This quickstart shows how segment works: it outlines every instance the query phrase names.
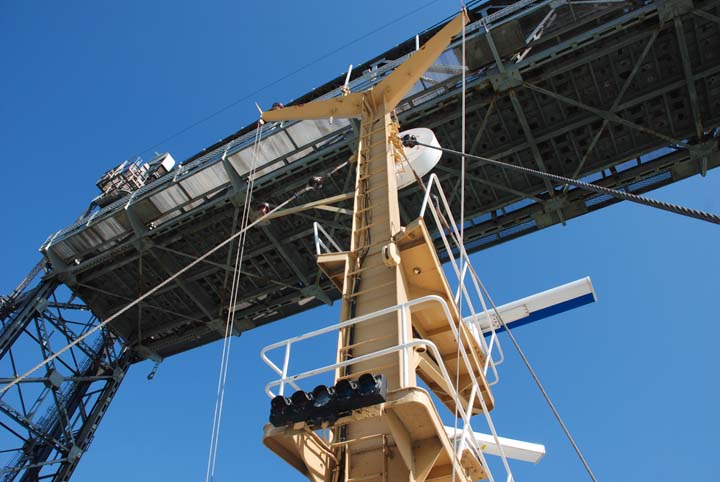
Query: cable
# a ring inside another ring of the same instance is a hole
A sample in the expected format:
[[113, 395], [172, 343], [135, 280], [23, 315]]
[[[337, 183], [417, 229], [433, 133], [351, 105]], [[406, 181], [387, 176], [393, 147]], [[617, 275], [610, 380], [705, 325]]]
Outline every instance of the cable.
[[[507, 333], [521, 358], [555, 417], [593, 482], [598, 482], [582, 452], [575, 441], [545, 389], [527, 358], [499, 312], [496, 305], [489, 292], [475, 270], [472, 264], [468, 264], [472, 277], [476, 282], [483, 294], [489, 301], [495, 315]], [[463, 244], [458, 243], [458, 239], [453, 230], [438, 208], [439, 219], [449, 232], [459, 247], [461, 257], [467, 257], [468, 255]], [[512, 475], [509, 471], [509, 467], [506, 466], [510, 480], [512, 480]], [[436, 206], [432, 205], [433, 214]]]
[[[431, 211], [436, 221], [439, 230], [445, 230], [450, 236], [455, 244], [460, 250], [460, 257], [469, 261], [466, 265], [472, 268], [468, 255], [463, 245], [459, 241], [459, 231], [450, 211], [442, 189], [438, 186], [439, 192], [441, 196], [447, 212], [450, 217], [452, 225], [448, 220], [442, 211], [439, 199], [429, 200]], [[498, 435], [493, 423], [487, 412], [487, 408], [481, 395], [479, 398], [486, 414], [486, 419], [499, 450], [503, 465], [508, 476], [506, 482], [514, 482], [514, 477], [507, 460], [507, 457], [503, 448], [499, 441]], [[478, 292], [484, 312], [488, 311], [486, 304], [476, 283], [476, 288]], [[474, 280], [478, 277], [474, 270], [470, 270]], [[490, 471], [488, 471], [488, 478], [492, 481], [494, 480]], [[469, 296], [467, 291], [463, 286], [463, 291], [468, 298]], [[492, 357], [490, 349], [487, 352], [488, 357]], [[456, 271], [459, 279], [462, 272]], [[474, 310], [471, 305], [472, 314], [475, 315]], [[446, 243], [446, 249], [450, 248]], [[423, 185], [423, 190], [427, 190]]]
[[[466, 150], [466, 25], [463, 21], [461, 49], [462, 65], [461, 98], [461, 148], [462, 152], [461, 159], [460, 196], [460, 219], [464, 220], [465, 206], [465, 178], [466, 158], [464, 154]], [[465, 260], [461, 256], [460, 265], [460, 275], [458, 279], [459, 284], [457, 300], [459, 313], [462, 313], [462, 302], [463, 298], [461, 294], [464, 289]], [[459, 447], [456, 445], [463, 443], [464, 431], [462, 436], [454, 441], [455, 454], [453, 454], [452, 475], [451, 482], [456, 482], [457, 466], [457, 458], [455, 455]], [[456, 390], [459, 390], [460, 378], [460, 354], [462, 343], [459, 338], [456, 356]], [[459, 408], [458, 410], [459, 399], [455, 401], [454, 414], [454, 432], [456, 435], [458, 430]], [[459, 234], [460, 240], [460, 244], [463, 245], [464, 233], [464, 221], [461, 224]], [[466, 7], [462, 4], [462, 14], [467, 15]]]
[[561, 417], [558, 410], [553, 403], [532, 366], [522, 350], [510, 329], [500, 314], [497, 307], [484, 284], [475, 271], [473, 265], [469, 264], [470, 270], [490, 303], [496, 317], [504, 329], [522, 360], [553, 414], [579, 458], [592, 481], [598, 482], [582, 452]]
[[[564, 184], [570, 184], [582, 189], [602, 194], [609, 195], [618, 199], [625, 200], [707, 222], [720, 225], [720, 216], [715, 214], [657, 200], [634, 194], [581, 181], [508, 163], [476, 155], [464, 154], [465, 157], [482, 161], [498, 167], [514, 170]], [[439, 150], [448, 153], [462, 156], [463, 152], [421, 143], [413, 139], [404, 139], [404, 144], [410, 147], [417, 145]]]
[[124, 307], [119, 310], [102, 322], [80, 336], [73, 341], [44, 360], [37, 365], [11, 381], [0, 389], [0, 396], [19, 383], [33, 373], [68, 350], [80, 343], [88, 337], [102, 328], [168, 284], [172, 281], [185, 273], [220, 249], [239, 237], [245, 232], [259, 223], [263, 222], [267, 217], [296, 199], [308, 191], [313, 189], [310, 187], [304, 187], [285, 200], [267, 213], [261, 216], [247, 226], [244, 230], [240, 230], [181, 269]]
[[239, 288], [239, 283], [247, 235], [246, 228], [249, 222], [260, 141], [262, 135], [263, 123], [259, 122], [257, 129], [253, 149], [250, 169], [247, 179], [248, 185], [246, 190], [240, 229], [243, 234], [238, 242], [237, 251], [234, 268], [223, 343], [217, 390], [207, 468], [205, 482], [214, 480], [221, 421], [224, 404], [224, 396], [229, 365], [229, 360], [234, 328], [235, 312], [234, 306], [236, 305]]
[[[465, 189], [466, 159], [466, 74], [467, 67], [466, 62], [466, 26], [463, 24], [462, 35], [462, 47], [461, 51], [462, 59], [461, 103], [461, 149], [462, 153], [461, 158], [461, 204], [460, 217], [461, 221], [460, 230], [460, 241], [462, 244], [464, 237]], [[466, 15], [465, 7], [463, 6]]]
[[198, 126], [210, 120], [238, 104], [255, 96], [261, 92], [282, 82], [335, 54], [379, 32], [404, 19], [440, 1], [441, 0], [432, 0], [402, 15], [387, 23], [382, 25], [363, 35], [328, 52], [306, 64], [275, 80], [261, 87], [254, 90], [217, 110], [170, 135], [144, 149], [139, 153], [142, 154], [151, 151], [163, 144], [180, 136]]

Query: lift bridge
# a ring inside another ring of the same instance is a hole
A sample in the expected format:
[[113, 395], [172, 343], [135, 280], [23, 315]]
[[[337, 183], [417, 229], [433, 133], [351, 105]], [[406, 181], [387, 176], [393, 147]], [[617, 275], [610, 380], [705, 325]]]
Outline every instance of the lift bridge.
[[[511, 4], [495, 1], [469, 3], [471, 23], [466, 32], [467, 67], [466, 108], [467, 152], [639, 194], [707, 171], [720, 165], [720, 2], [707, 0], [623, 1], [525, 0]], [[145, 359], [160, 360], [222, 338], [228, 308], [236, 311], [235, 335], [339, 298], [331, 282], [317, 273], [313, 228], [316, 221], [338, 241], [346, 244], [350, 225], [349, 200], [264, 223], [248, 232], [238, 302], [229, 308], [233, 244], [222, 249], [4, 393], [0, 399], [1, 480], [69, 480], [131, 364]], [[126, 184], [98, 183], [105, 191], [76, 223], [51, 235], [41, 247], [42, 260], [20, 284], [0, 301], [0, 377], [3, 385], [72, 342], [112, 314], [236, 232], [240, 222], [256, 130], [251, 124], [158, 177], [138, 162], [122, 168]], [[551, 183], [470, 160], [466, 172], [465, 240], [469, 251], [481, 250], [600, 209], [616, 202], [614, 198]], [[309, 182], [351, 158], [357, 141], [357, 124], [338, 119], [264, 125], [253, 200], [274, 207]], [[430, 127], [444, 147], [461, 148], [461, 40], [449, 48], [399, 106], [397, 114], [403, 128]], [[366, 89], [378, 82], [442, 25], [435, 26], [353, 70], [349, 85], [354, 92]], [[346, 166], [303, 197], [304, 203], [352, 192], [354, 170]], [[450, 192], [459, 192], [460, 161], [447, 156], [433, 169]], [[399, 192], [404, 223], [416, 218], [423, 194], [417, 183]], [[293, 102], [300, 103], [342, 94], [344, 75]], [[164, 156], [149, 164], [156, 167], [169, 159]]]

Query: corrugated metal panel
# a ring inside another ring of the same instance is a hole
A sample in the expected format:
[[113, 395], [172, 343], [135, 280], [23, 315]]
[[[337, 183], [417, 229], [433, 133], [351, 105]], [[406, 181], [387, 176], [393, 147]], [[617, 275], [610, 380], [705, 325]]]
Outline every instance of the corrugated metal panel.
[[327, 120], [309, 120], [303, 121], [288, 127], [287, 132], [298, 147], [301, 147], [315, 143], [319, 139], [325, 136], [341, 129], [349, 125], [350, 121], [346, 119], [335, 119], [332, 124]]
[[93, 229], [106, 241], [123, 234], [128, 230], [114, 217], [110, 217], [99, 222], [93, 225]]
[[66, 241], [62, 241], [56, 244], [52, 244], [50, 248], [57, 256], [67, 262], [68, 261], [75, 257], [76, 253], [68, 244]]
[[[291, 141], [284, 133], [281, 132], [261, 141], [258, 150], [258, 156], [255, 162], [257, 168], [277, 159], [281, 158], [295, 149]], [[241, 175], [246, 175], [250, 170], [253, 159], [253, 146], [250, 146], [228, 158], [231, 163]], [[261, 170], [256, 171], [256, 175], [259, 176], [270, 172], [278, 167], [278, 165], [273, 165]]]
[[103, 242], [99, 235], [98, 235], [90, 229], [86, 228], [85, 230], [68, 238], [67, 241], [68, 245], [74, 250], [76, 254], [86, 251], [88, 251], [99, 245]]
[[95, 248], [103, 243], [103, 238], [93, 229], [95, 228], [90, 227], [83, 232], [78, 235], [92, 248]]
[[162, 191], [150, 197], [150, 199], [153, 204], [161, 213], [165, 213], [188, 201], [189, 199], [177, 185], [172, 185]]
[[190, 196], [192, 198], [196, 198], [204, 195], [222, 185], [227, 184], [229, 180], [222, 163], [217, 163], [199, 172], [181, 180], [180, 183]]

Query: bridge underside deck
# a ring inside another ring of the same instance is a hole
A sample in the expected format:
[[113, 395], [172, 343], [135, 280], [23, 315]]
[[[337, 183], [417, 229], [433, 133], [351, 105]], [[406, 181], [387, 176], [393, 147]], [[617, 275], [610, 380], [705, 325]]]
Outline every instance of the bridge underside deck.
[[[720, 14], [718, 2], [666, 3], [683, 15], [674, 18], [672, 8], [628, 3], [560, 5], [555, 18], [526, 52], [525, 40], [550, 12], [550, 5], [523, 9], [491, 26], [491, 43], [481, 27], [468, 32], [467, 137], [468, 152], [641, 194], [718, 166], [717, 128], [720, 124]], [[225, 149], [255, 135], [248, 127], [185, 163], [185, 171], [134, 198], [132, 209], [115, 214], [115, 233], [100, 233], [102, 216], [57, 237], [48, 247], [59, 274], [102, 320], [235, 232], [242, 210], [245, 151], [230, 152], [229, 163], [218, 160]], [[339, 292], [317, 272], [312, 225], [317, 220], [345, 247], [351, 218], [341, 213], [314, 210], [272, 221], [248, 233], [236, 320], [240, 332], [338, 298]], [[466, 237], [470, 251], [480, 250], [589, 213], [617, 202], [613, 198], [550, 184], [535, 178], [471, 161], [467, 165]], [[131, 343], [143, 345], [139, 356], [170, 356], [222, 337], [231, 280], [231, 252], [223, 249], [113, 323], [113, 330]], [[325, 173], [350, 158], [357, 138], [352, 122], [310, 122], [266, 126], [261, 154], [264, 165], [253, 196], [257, 202], [280, 203], [306, 184], [311, 176]], [[454, 44], [397, 112], [403, 128], [431, 127], [443, 146], [460, 150], [459, 44]], [[298, 203], [345, 193], [353, 189], [352, 170], [344, 166], [318, 190], [306, 194]], [[435, 170], [458, 207], [459, 160], [445, 155]], [[372, 76], [361, 72], [375, 65], [382, 73], [383, 61], [400, 58], [414, 49], [414, 38], [359, 69], [353, 83], [372, 83]], [[423, 193], [415, 185], [400, 192], [403, 222], [416, 218]], [[495, 8], [486, 4], [471, 11], [473, 21]], [[315, 96], [339, 87], [341, 78], [316, 91]], [[172, 202], [170, 207], [159, 208], [163, 188]], [[499, 70], [492, 47], [505, 66]], [[186, 183], [197, 172], [200, 183]]]

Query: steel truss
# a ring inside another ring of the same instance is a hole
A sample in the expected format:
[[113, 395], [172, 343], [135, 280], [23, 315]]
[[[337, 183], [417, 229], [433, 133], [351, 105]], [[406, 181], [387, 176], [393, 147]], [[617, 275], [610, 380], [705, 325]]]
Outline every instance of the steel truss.
[[[125, 349], [123, 341], [107, 330], [100, 330], [66, 351], [35, 373], [0, 396], [0, 480], [7, 482], [18, 480], [25, 482], [40, 480], [64, 481], [69, 479], [81, 456], [88, 447], [98, 426], [119, 386], [132, 360], [131, 352]], [[48, 357], [56, 353], [95, 326], [99, 322], [86, 305], [65, 286], [51, 277], [45, 277], [34, 288], [17, 291], [3, 300], [0, 312], [2, 323], [0, 330], [0, 386], [4, 386]]]

